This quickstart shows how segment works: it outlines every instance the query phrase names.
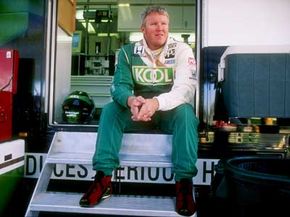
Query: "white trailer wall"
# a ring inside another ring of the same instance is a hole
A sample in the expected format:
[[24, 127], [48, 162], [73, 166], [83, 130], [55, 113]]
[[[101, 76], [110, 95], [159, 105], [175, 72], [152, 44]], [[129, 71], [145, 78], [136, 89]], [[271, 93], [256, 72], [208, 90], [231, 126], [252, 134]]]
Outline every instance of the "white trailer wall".
[[56, 59], [55, 74], [55, 100], [54, 104], [56, 106], [54, 107], [55, 115], [54, 120], [62, 120], [62, 104], [65, 98], [70, 92], [70, 86], [71, 68], [71, 64], [72, 42], [72, 37], [70, 36], [59, 27], [57, 29]]
[[290, 0], [204, 0], [202, 3], [202, 47], [213, 46], [244, 45], [277, 45], [290, 44]]

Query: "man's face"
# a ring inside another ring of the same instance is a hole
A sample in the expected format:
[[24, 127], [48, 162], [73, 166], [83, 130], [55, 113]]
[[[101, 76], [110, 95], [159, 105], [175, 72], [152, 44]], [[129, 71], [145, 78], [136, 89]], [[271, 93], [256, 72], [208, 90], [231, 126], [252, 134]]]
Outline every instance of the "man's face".
[[169, 21], [168, 16], [157, 13], [152, 13], [147, 16], [145, 20], [145, 24], [141, 27], [141, 32], [142, 30], [143, 34], [148, 46], [151, 50], [155, 50], [160, 48], [164, 45], [166, 41], [168, 36], [169, 25]]

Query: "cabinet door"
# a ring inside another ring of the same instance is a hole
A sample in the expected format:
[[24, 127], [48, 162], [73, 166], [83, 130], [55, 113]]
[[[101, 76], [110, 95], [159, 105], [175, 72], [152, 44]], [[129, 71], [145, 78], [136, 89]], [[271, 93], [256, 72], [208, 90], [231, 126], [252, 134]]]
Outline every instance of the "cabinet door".
[[128, 7], [124, 6], [125, 7], [118, 7], [118, 31], [140, 31], [141, 22], [141, 18], [140, 14], [143, 12], [144, 8], [144, 6], [132, 6]]
[[[119, 7], [118, 10], [118, 31], [138, 31], [140, 30], [141, 20], [140, 14], [144, 11], [144, 6], [131, 6], [129, 7]], [[170, 31], [176, 32], [181, 30], [184, 29], [182, 10], [182, 6], [166, 6], [166, 8], [170, 16]]]
[[61, 28], [69, 35], [73, 35], [73, 33], [75, 30], [75, 23], [76, 5], [76, 0], [59, 0], [58, 3], [58, 23]]
[[185, 32], [193, 32], [195, 31], [196, 15], [195, 6], [184, 6], [183, 9], [183, 28]]
[[[165, 7], [168, 12], [170, 16], [170, 32], [191, 32], [195, 30], [195, 7], [194, 5], [190, 6], [167, 6], [169, 5], [165, 6]], [[131, 6], [129, 7], [119, 7], [118, 10], [118, 31], [138, 31], [140, 30], [141, 20], [140, 14], [144, 11], [144, 6]]]
[[182, 7], [180, 6], [166, 6], [166, 10], [168, 11], [170, 18], [170, 32], [178, 32], [182, 30], [183, 28], [183, 20]]

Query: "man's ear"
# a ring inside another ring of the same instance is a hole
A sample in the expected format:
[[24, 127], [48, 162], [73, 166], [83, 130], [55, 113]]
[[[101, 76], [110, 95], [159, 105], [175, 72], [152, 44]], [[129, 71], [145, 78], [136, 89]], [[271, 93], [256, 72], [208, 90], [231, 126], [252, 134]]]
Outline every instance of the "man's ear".
[[144, 25], [141, 25], [140, 30], [143, 34], [145, 30], [145, 29]]

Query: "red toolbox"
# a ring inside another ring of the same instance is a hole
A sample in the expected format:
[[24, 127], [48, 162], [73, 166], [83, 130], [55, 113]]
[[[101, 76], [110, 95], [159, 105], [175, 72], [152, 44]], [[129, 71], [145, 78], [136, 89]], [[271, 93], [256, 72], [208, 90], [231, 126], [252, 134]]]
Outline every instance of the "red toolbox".
[[3, 91], [12, 92], [14, 95], [17, 91], [17, 86], [18, 70], [19, 58], [19, 54], [17, 50], [7, 49], [0, 49], [0, 91]]
[[1, 91], [0, 94], [0, 142], [9, 140], [12, 136], [12, 104], [13, 96], [11, 92], [3, 91]]
[[0, 49], [0, 142], [11, 139], [12, 137], [12, 118], [13, 104], [13, 96], [17, 91], [18, 66], [19, 62], [19, 54], [17, 50], [7, 49]]

